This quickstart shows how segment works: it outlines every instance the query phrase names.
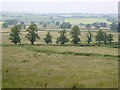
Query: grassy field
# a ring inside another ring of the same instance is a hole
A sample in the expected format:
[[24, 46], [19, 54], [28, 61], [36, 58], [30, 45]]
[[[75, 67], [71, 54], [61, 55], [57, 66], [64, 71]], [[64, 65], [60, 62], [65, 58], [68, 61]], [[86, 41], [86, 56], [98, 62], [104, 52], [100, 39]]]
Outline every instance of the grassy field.
[[[118, 61], [117, 63], [117, 58], [110, 58], [94, 56], [76, 56], [72, 55], [56, 54], [50, 54], [32, 51], [22, 47], [13, 47], [5, 46], [7, 47], [3, 47], [3, 87], [22, 87], [20, 88], [27, 87], [68, 87], [72, 88], [75, 84], [75, 86], [80, 88], [81, 87], [117, 87], [118, 85], [118, 74], [117, 70], [118, 66], [117, 67]], [[35, 47], [36, 49], [40, 49], [44, 47], [37, 48], [39, 47]], [[62, 48], [64, 47], [60, 47], [58, 48]], [[53, 49], [55, 48], [53, 47], [52, 47]]]
[[76, 24], [79, 25], [81, 23], [88, 24], [89, 23], [90, 24], [96, 22], [105, 22], [109, 24], [111, 23], [109, 22], [108, 22], [106, 18], [66, 18], [65, 21], [68, 22], [69, 22], [74, 25]]
[[[118, 59], [117, 57], [118, 53], [118, 49], [116, 48], [112, 48], [105, 46], [86, 47], [74, 46], [51, 46], [43, 45], [45, 46], [33, 45], [35, 46], [29, 45], [17, 45], [11, 44], [8, 38], [9, 33], [2, 33], [3, 41], [2, 54], [3, 60], [2, 58], [3, 71], [2, 69], [3, 77], [3, 87], [8, 87], [6, 88], [15, 87], [21, 88], [30, 87], [28, 88], [39, 87], [46, 88], [59, 87], [66, 88], [64, 87], [71, 88], [75, 87], [80, 88], [110, 88], [117, 88], [118, 86]], [[46, 33], [46, 31], [40, 31], [39, 34], [41, 38], [40, 40], [37, 40], [36, 44], [44, 44], [44, 43], [43, 39]], [[25, 39], [24, 35], [25, 36], [26, 32], [22, 32], [22, 43], [29, 44], [29, 41]], [[50, 32], [53, 36], [53, 43], [55, 43], [55, 40], [57, 36], [58, 38], [58, 33], [56, 32]], [[81, 39], [85, 44], [85, 40], [86, 36], [85, 37], [86, 32], [81, 32]], [[113, 32], [114, 36], [114, 41], [115, 41], [119, 40], [117, 38], [118, 34]], [[69, 33], [67, 33], [67, 36], [69, 36]], [[95, 32], [93, 34], [95, 37]]]

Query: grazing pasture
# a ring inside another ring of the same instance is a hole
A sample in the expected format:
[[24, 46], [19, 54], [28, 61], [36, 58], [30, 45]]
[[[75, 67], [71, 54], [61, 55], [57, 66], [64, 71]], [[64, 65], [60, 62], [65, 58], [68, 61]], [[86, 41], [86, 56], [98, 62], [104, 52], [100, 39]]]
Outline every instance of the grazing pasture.
[[[46, 46], [42, 47], [38, 47], [32, 46], [31, 45], [30, 49], [29, 49], [23, 46], [24, 47], [18, 46], [3, 46], [3, 87], [19, 87], [23, 88], [28, 87], [43, 87], [41, 88], [50, 87], [67, 87], [71, 88], [75, 85], [77, 88], [88, 87], [105, 87], [117, 87], [118, 85], [118, 72], [117, 67], [118, 69], [118, 63], [117, 58], [102, 57], [96, 56], [79, 56], [62, 54], [48, 53], [38, 52], [31, 49], [31, 47], [33, 48], [33, 47], [40, 50], [45, 47], [49, 52], [49, 47], [47, 48]], [[59, 46], [59, 48], [64, 48], [66, 51], [66, 48]], [[52, 48], [53, 52], [54, 52], [54, 47]]]
[[[8, 38], [9, 38], [9, 31], [6, 32], [2, 33], [2, 44], [3, 42], [2, 50], [2, 54], [3, 60], [2, 58], [3, 71], [2, 69], [3, 77], [3, 82], [2, 82], [4, 89], [5, 87], [10, 88], [27, 88], [25, 87], [34, 88], [38, 88], [36, 87], [43, 88], [94, 88], [117, 88], [118, 86], [118, 57], [117, 59], [118, 54], [118, 50], [117, 48], [113, 48], [106, 46], [98, 46], [92, 47], [88, 46], [84, 47], [76, 46], [60, 46], [45, 45], [43, 38], [45, 37], [46, 31], [39, 31], [39, 35], [41, 39], [34, 43], [38, 45], [30, 45], [30, 42], [26, 39], [25, 38], [26, 32], [22, 32], [21, 41], [24, 45], [15, 45], [10, 42]], [[58, 36], [58, 31], [55, 31], [50, 33], [53, 37], [53, 44], [55, 44], [55, 41]], [[86, 43], [86, 32], [81, 32], [80, 38], [81, 36], [82, 43]], [[108, 32], [109, 33], [113, 33], [114, 35], [114, 41], [117, 41], [118, 33]], [[93, 37], [95, 37], [96, 33], [97, 32], [93, 32]], [[68, 32], [67, 35], [70, 39], [69, 33]], [[68, 42], [67, 44], [71, 43], [72, 42]]]

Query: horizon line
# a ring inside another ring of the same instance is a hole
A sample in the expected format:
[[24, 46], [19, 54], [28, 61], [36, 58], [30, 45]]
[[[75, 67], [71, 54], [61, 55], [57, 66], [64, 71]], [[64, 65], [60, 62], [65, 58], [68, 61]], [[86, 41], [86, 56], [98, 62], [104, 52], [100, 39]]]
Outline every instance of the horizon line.
[[118, 16], [118, 13], [91, 13], [83, 12], [85, 13], [81, 12], [47, 12], [49, 13], [45, 12], [27, 12], [15, 11], [0, 11], [2, 13], [3, 12], [16, 13], [22, 13], [35, 14], [105, 14], [103, 15], [112, 14], [117, 14]]

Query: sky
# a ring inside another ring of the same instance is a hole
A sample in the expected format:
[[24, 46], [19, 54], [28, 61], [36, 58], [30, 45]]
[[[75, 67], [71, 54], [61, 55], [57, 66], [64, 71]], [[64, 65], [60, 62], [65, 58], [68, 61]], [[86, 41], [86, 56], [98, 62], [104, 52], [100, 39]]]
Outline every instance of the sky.
[[42, 13], [91, 13], [108, 14], [117, 14], [118, 12], [118, 1], [120, 0], [4, 0], [0, 1], [1, 6], [0, 11], [4, 11], [21, 12], [25, 12]]

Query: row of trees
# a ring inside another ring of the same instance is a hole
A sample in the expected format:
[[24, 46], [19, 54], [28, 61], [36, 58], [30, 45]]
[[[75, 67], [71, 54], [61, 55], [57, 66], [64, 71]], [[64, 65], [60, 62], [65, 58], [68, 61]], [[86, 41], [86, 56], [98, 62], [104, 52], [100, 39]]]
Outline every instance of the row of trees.
[[[80, 25], [85, 26], [86, 29], [91, 29], [91, 27], [93, 27], [97, 29], [99, 29], [101, 27], [106, 27], [107, 25], [107, 23], [103, 22], [98, 23], [100, 22], [95, 22], [91, 24], [86, 24], [80, 23]], [[53, 23], [57, 26], [58, 26], [62, 29], [66, 28], [64, 29], [70, 29], [72, 26], [70, 22], [63, 22], [61, 23], [57, 21], [58, 22], [53, 21], [55, 22], [51, 22]], [[18, 20], [14, 19], [9, 19], [11, 20], [7, 20], [2, 24], [2, 28], [6, 28], [10, 25], [16, 25], [18, 22]], [[110, 29], [113, 31], [117, 31], [118, 33], [119, 28], [118, 30], [119, 24], [115, 22], [111, 23], [113, 24], [110, 24]], [[25, 22], [21, 21], [19, 24], [24, 30], [26, 27], [26, 26]], [[40, 22], [40, 26], [41, 24], [43, 28], [46, 28], [48, 24], [44, 22]], [[34, 20], [33, 22], [32, 20], [30, 24], [35, 24]]]
[[[64, 22], [61, 23], [59, 22], [58, 21], [54, 23], [55, 25], [60, 27], [61, 29], [66, 28], [66, 29], [70, 29], [72, 25], [71, 26], [70, 22], [66, 22], [68, 23]], [[48, 24], [47, 23], [43, 23], [41, 24], [44, 29], [46, 28]]]
[[19, 21], [16, 19], [12, 19], [8, 20], [4, 20], [6, 21], [2, 24], [2, 28], [6, 28], [10, 25], [14, 25]]
[[[31, 24], [26, 31], [27, 31], [27, 33], [25, 37], [32, 43], [30, 44], [35, 44], [33, 43], [37, 40], [35, 39], [40, 39], [40, 38], [38, 34], [38, 28], [36, 24]], [[20, 33], [21, 27], [19, 25], [15, 25], [15, 26], [11, 28], [10, 37], [9, 39], [12, 40], [10, 41], [16, 44], [21, 42], [20, 35], [22, 34]], [[104, 42], [106, 44], [108, 42], [110, 42], [110, 44], [113, 39], [113, 35], [111, 34], [106, 34], [108, 33], [101, 31], [103, 30], [99, 30], [97, 33], [97, 36], [96, 34], [95, 38], [98, 43]], [[80, 36], [80, 28], [78, 26], [74, 26], [71, 30], [70, 32], [71, 40], [72, 43], [77, 44], [80, 42], [81, 42], [81, 40], [79, 36]], [[56, 43], [59, 44], [64, 44], [68, 42], [69, 41], [70, 41], [66, 34], [67, 33], [65, 29], [61, 31], [60, 30], [58, 38], [56, 39]], [[52, 36], [49, 31], [48, 31], [45, 38], [44, 39], [45, 43], [47, 44], [52, 43]], [[88, 44], [93, 41], [92, 38], [93, 40], [93, 35], [91, 31], [89, 30], [86, 35]]]
[[90, 29], [92, 27], [97, 28], [95, 29], [99, 29], [101, 27], [107, 27], [107, 23], [103, 22], [98, 23], [100, 22], [93, 22], [95, 23], [87, 24], [80, 23], [81, 26], [85, 26], [85, 28]]

